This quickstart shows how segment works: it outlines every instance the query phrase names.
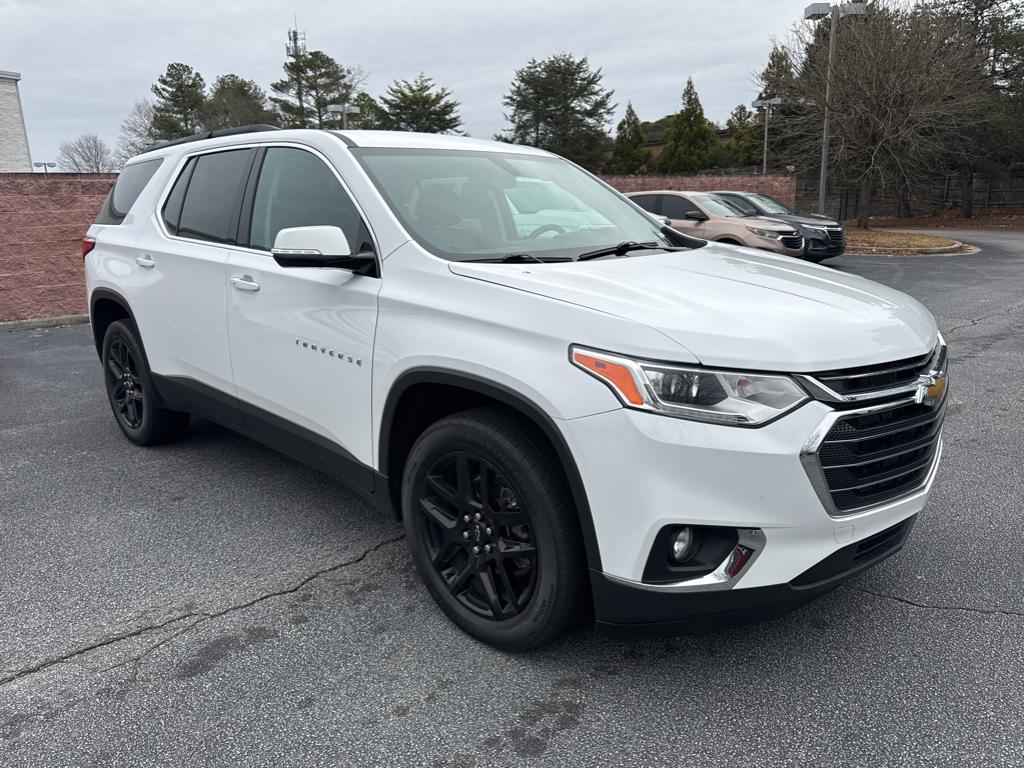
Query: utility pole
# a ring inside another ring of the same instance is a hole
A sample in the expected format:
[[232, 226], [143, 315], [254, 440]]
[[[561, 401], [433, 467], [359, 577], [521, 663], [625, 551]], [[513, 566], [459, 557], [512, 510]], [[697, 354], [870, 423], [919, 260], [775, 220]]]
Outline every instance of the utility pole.
[[849, 15], [861, 15], [866, 13], [866, 2], [849, 2], [835, 6], [828, 3], [813, 3], [805, 8], [804, 19], [811, 21], [817, 21], [829, 16], [830, 22], [826, 76], [826, 85], [820, 170], [818, 211], [821, 215], [825, 213], [828, 167], [829, 130], [833, 61], [839, 18]]
[[305, 33], [297, 30], [297, 16], [294, 20], [295, 26], [288, 31], [288, 42], [286, 46], [286, 55], [295, 62], [296, 95], [303, 127], [306, 127], [306, 114], [303, 96], [303, 88], [300, 62], [306, 51]]
[[777, 106], [783, 103], [781, 97], [775, 97], [770, 99], [762, 99], [756, 100], [751, 104], [755, 109], [760, 108], [764, 108], [764, 127], [763, 150], [763, 162], [762, 175], [767, 175], [768, 143], [768, 125], [771, 105]]

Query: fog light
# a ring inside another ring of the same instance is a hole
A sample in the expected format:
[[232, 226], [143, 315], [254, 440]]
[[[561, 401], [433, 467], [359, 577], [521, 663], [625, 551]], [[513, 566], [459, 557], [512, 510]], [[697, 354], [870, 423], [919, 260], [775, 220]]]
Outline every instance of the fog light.
[[692, 555], [692, 551], [694, 547], [694, 539], [693, 530], [688, 526], [683, 526], [673, 535], [672, 542], [672, 557], [675, 562], [680, 563], [685, 562]]

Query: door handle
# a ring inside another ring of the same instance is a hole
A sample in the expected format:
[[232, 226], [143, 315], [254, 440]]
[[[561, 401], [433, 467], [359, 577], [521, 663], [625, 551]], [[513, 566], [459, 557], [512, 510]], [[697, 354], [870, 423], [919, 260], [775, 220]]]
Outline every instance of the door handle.
[[245, 291], [255, 292], [260, 290], [260, 285], [249, 275], [240, 276], [234, 276], [229, 279], [233, 287], [238, 290]]
[[151, 257], [144, 255], [136, 257], [136, 261], [139, 266], [148, 269], [155, 267], [155, 262]]

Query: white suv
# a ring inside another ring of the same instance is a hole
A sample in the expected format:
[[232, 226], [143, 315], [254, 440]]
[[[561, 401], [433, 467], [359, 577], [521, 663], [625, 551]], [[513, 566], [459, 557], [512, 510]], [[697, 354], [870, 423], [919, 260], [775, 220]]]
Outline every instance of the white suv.
[[757, 251], [706, 243], [671, 230], [593, 176], [559, 157], [531, 148], [465, 138], [384, 132], [251, 129], [194, 137], [154, 148], [129, 161], [83, 245], [92, 325], [116, 422], [130, 440], [145, 446], [181, 435], [191, 414], [213, 419], [332, 474], [403, 520], [415, 566], [439, 606], [464, 630], [496, 646], [521, 650], [551, 639], [579, 613], [591, 612], [610, 631], [683, 632], [763, 618], [804, 603], [900, 549], [926, 499], [940, 458], [945, 386], [945, 346], [927, 309], [901, 293], [851, 275]]

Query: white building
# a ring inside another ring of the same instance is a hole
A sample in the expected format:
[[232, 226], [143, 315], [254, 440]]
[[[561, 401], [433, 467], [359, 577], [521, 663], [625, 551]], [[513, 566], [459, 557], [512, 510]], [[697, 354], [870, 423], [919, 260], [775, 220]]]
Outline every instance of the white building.
[[20, 99], [18, 84], [21, 77], [19, 73], [0, 70], [0, 172], [32, 172], [33, 168], [30, 157], [27, 135]]

